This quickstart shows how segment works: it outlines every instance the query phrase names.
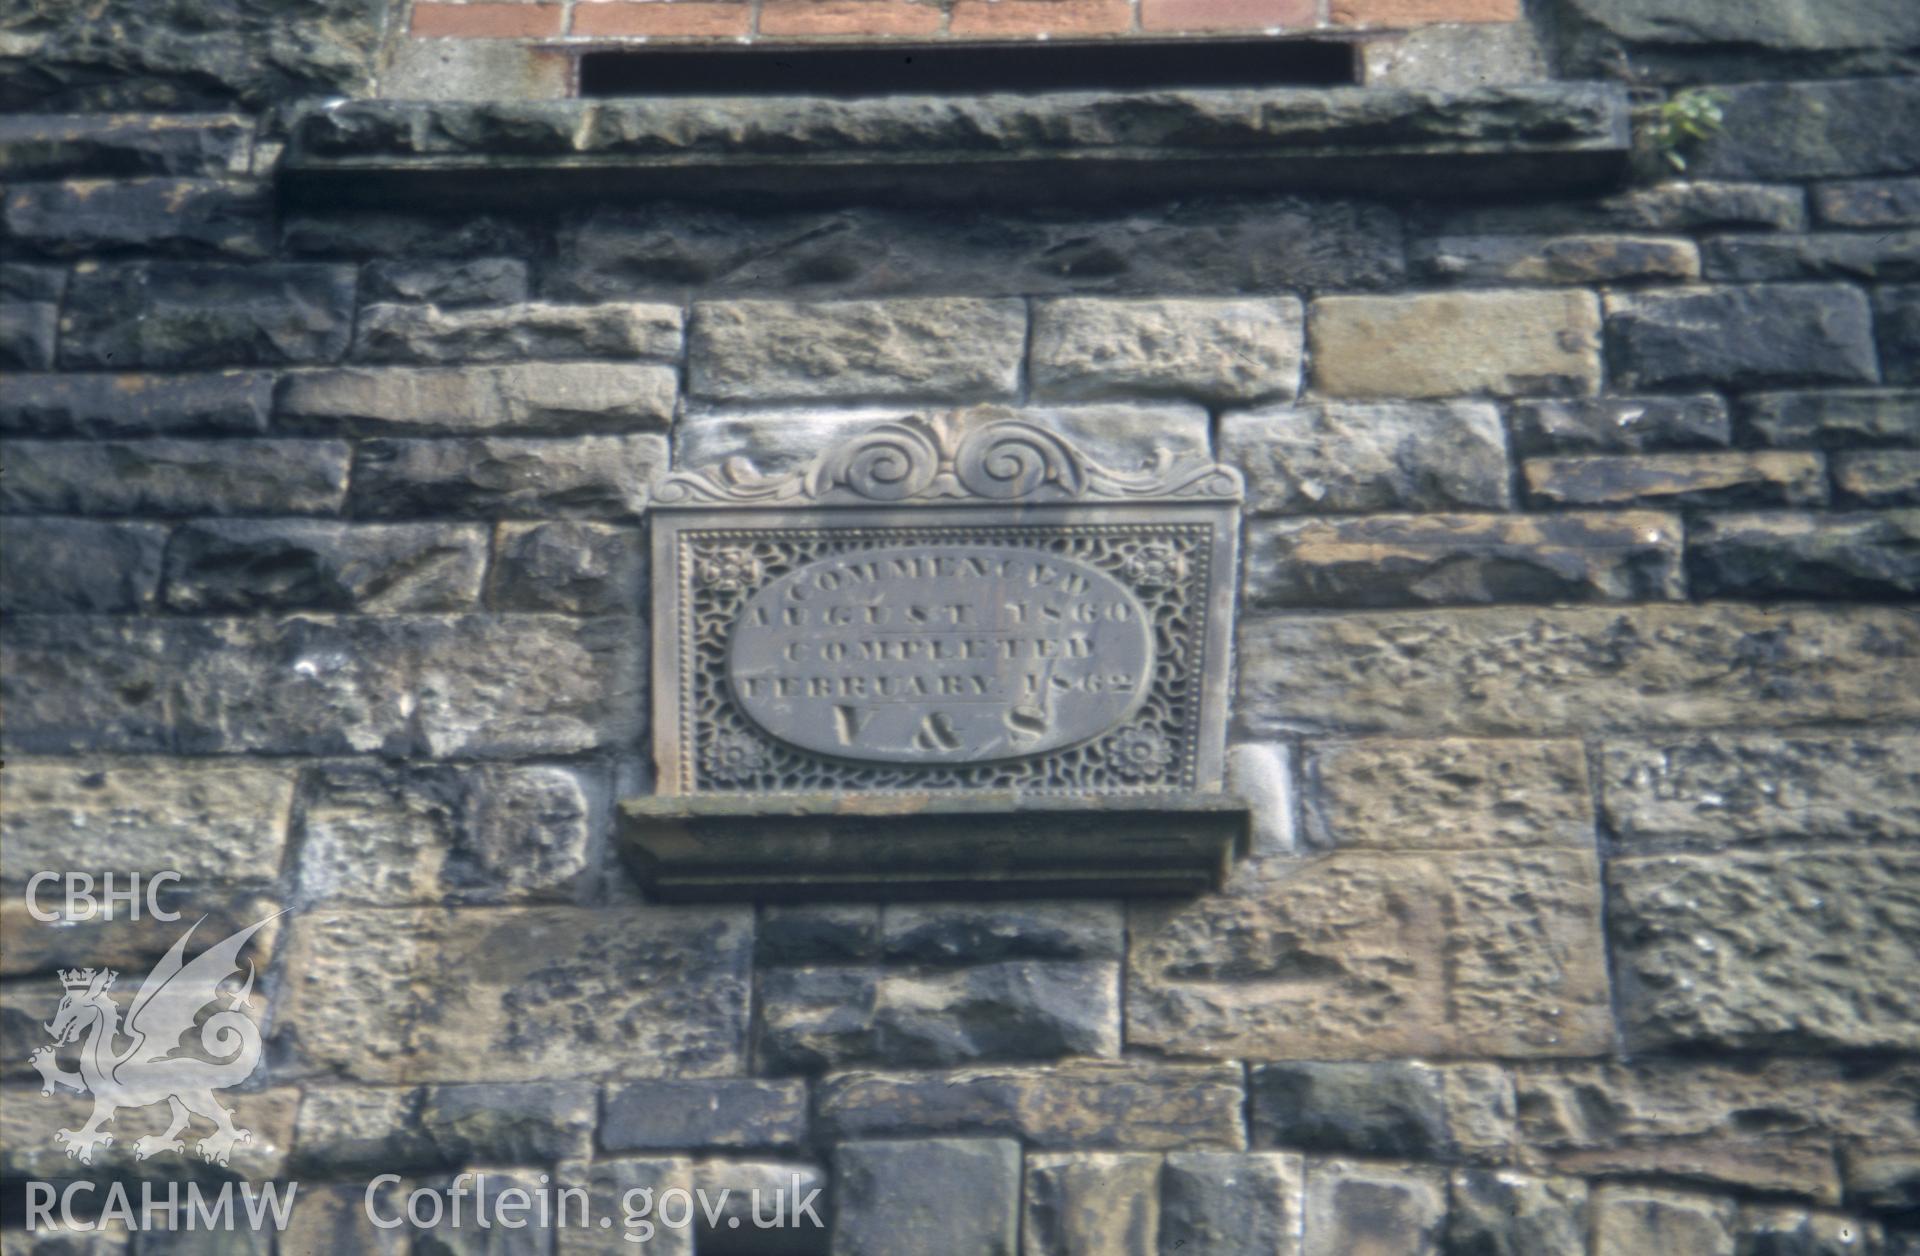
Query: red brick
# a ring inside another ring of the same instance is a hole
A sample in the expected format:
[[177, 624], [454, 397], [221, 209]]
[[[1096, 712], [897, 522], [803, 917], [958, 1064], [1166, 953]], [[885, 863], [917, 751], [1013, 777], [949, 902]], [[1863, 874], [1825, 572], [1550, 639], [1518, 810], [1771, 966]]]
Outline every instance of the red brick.
[[945, 14], [935, 5], [904, 0], [764, 0], [758, 30], [766, 36], [926, 36], [940, 34]]
[[1318, 0], [1141, 0], [1141, 25], [1144, 30], [1173, 31], [1263, 30], [1274, 28], [1308, 28], [1317, 24]]
[[1056, 35], [1096, 35], [1128, 32], [1132, 25], [1132, 0], [956, 0], [948, 30], [954, 36], [1002, 37], [1045, 34]]
[[751, 6], [742, 0], [723, 0], [714, 3], [703, 0], [582, 0], [574, 9], [571, 32], [577, 36], [622, 37], [727, 37], [747, 35], [751, 27]]
[[560, 4], [518, 3], [441, 3], [422, 0], [413, 7], [411, 34], [424, 37], [505, 38], [532, 38], [561, 35], [564, 10]]
[[1339, 25], [1385, 27], [1410, 27], [1444, 23], [1496, 23], [1520, 20], [1520, 0], [1331, 0], [1331, 21]]

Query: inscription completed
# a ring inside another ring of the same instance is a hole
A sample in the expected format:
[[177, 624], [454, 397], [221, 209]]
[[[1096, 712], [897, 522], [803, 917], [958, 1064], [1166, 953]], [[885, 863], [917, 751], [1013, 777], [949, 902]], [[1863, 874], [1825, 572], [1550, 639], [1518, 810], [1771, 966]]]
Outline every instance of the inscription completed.
[[738, 705], [770, 735], [799, 747], [844, 758], [917, 763], [981, 762], [1041, 753], [1087, 741], [1125, 721], [1139, 705], [1152, 678], [1153, 638], [1147, 613], [1129, 589], [1098, 568], [1057, 555], [1010, 546], [939, 545], [855, 552], [816, 560], [776, 578], [747, 598], [729, 640], [727, 676]]

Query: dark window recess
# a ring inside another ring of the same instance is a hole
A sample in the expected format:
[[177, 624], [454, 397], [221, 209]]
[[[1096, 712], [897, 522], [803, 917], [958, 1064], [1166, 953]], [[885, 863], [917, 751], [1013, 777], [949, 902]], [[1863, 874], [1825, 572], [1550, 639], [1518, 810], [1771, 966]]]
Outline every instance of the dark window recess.
[[1355, 48], [1346, 42], [1260, 40], [969, 45], [931, 47], [835, 48], [654, 49], [584, 53], [580, 58], [580, 95], [587, 97], [714, 95], [819, 95], [849, 97], [913, 94], [1066, 91], [1134, 91], [1167, 88], [1315, 86], [1353, 85], [1359, 81]]

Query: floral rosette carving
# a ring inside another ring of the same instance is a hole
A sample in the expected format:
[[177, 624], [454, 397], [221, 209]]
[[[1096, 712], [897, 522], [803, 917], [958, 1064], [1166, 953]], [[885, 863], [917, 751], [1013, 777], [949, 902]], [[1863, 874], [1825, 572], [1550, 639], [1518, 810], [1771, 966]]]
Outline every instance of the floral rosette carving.
[[1174, 761], [1175, 749], [1159, 729], [1148, 726], [1124, 729], [1109, 742], [1110, 766], [1117, 775], [1131, 781], [1145, 781], [1159, 778]]
[[1186, 559], [1172, 543], [1155, 541], [1143, 544], [1125, 561], [1124, 574], [1136, 587], [1151, 588], [1173, 588], [1185, 578], [1187, 571]]
[[702, 758], [703, 773], [713, 782], [725, 785], [747, 784], [769, 767], [771, 761], [766, 747], [755, 738], [738, 732], [721, 732], [714, 738]]
[[758, 583], [762, 573], [761, 562], [750, 550], [738, 547], [729, 547], [716, 550], [700, 559], [696, 568], [696, 576], [701, 584], [722, 592], [735, 592], [747, 589]]

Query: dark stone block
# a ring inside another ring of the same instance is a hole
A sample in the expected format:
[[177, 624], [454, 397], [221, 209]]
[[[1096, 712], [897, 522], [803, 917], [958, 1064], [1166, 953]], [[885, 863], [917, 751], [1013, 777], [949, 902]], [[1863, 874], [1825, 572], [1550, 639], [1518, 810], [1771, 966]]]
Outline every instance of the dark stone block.
[[182, 256], [266, 257], [272, 247], [270, 187], [261, 182], [206, 179], [142, 178], [118, 181], [88, 180], [18, 186], [9, 191], [4, 200], [4, 226], [21, 247], [51, 256], [89, 256], [123, 250]]
[[1857, 180], [1823, 184], [1813, 189], [1813, 201], [1820, 220], [1828, 225], [1859, 228], [1876, 228], [1894, 226], [1920, 226], [1920, 177]]
[[561, 1160], [582, 1158], [590, 1153], [598, 1110], [595, 1089], [590, 1083], [487, 1083], [428, 1086], [420, 1111], [420, 1124], [447, 1164], [550, 1164]]
[[756, 963], [767, 967], [870, 960], [877, 957], [880, 910], [877, 905], [857, 903], [827, 904], [771, 904], [762, 909], [756, 933]]
[[1021, 1188], [1020, 1144], [1004, 1139], [929, 1139], [925, 1140], [841, 1143], [833, 1158], [834, 1202], [833, 1252], [838, 1256], [1015, 1256]]
[[0, 264], [0, 299], [11, 301], [58, 303], [64, 290], [68, 273], [66, 267], [9, 263]]
[[0, 521], [0, 609], [10, 612], [97, 613], [138, 612], [152, 608], [168, 529], [150, 524], [99, 522], [71, 519], [9, 518]]
[[1386, 1157], [1445, 1160], [1457, 1151], [1448, 1128], [1443, 1074], [1426, 1065], [1391, 1063], [1278, 1063], [1255, 1066], [1250, 1075], [1252, 1139], [1256, 1145]]
[[351, 513], [365, 517], [564, 515], [574, 517], [631, 518], [642, 512], [650, 483], [667, 469], [668, 453], [665, 438], [655, 435], [582, 437], [569, 439], [487, 438], [434, 440], [376, 439], [360, 442], [355, 461], [350, 502]]
[[45, 370], [53, 364], [54, 358], [58, 306], [50, 302], [8, 300], [0, 303], [0, 366], [28, 370]]
[[[1920, 167], [1920, 78], [1898, 76], [1825, 82], [1767, 82], [1719, 89], [1724, 99], [1725, 127], [1703, 145], [1688, 171], [1691, 177], [1710, 179], [1801, 179], [1906, 174]], [[1841, 16], [1840, 8], [1822, 8], [1818, 12]], [[1908, 21], [1913, 21], [1914, 9], [1901, 5]], [[1851, 6], [1843, 12], [1862, 12], [1868, 6]], [[1873, 6], [1889, 13], [1897, 6]], [[1809, 16], [1816, 10], [1799, 6]]]
[[1855, 600], [1906, 599], [1920, 592], [1920, 511], [1906, 510], [1860, 515], [1761, 514], [1705, 517], [1689, 528], [1687, 564], [1691, 589], [1697, 597], [1768, 597]]
[[19, 114], [0, 116], [0, 175], [10, 182], [90, 176], [127, 176], [150, 175], [199, 176], [244, 173], [251, 153], [254, 122], [238, 114], [172, 114], [151, 115]]
[[410, 213], [384, 208], [375, 210], [302, 212], [296, 209], [283, 215], [282, 245], [294, 255], [352, 258], [394, 258], [409, 264], [426, 259], [450, 259], [461, 264], [475, 257], [538, 255], [547, 236], [546, 213], [539, 222], [488, 215], [448, 213]]
[[1903, 450], [1869, 450], [1838, 453], [1832, 458], [1836, 500], [1843, 505], [1869, 507], [1920, 506], [1920, 452]]
[[873, 1020], [879, 980], [877, 967], [764, 968], [756, 974], [758, 1018], [756, 1056], [762, 1068], [774, 1074], [815, 1073], [841, 1062], [870, 1059], [874, 1051]]
[[13, 434], [96, 437], [189, 434], [247, 435], [264, 432], [270, 411], [273, 377], [265, 372], [231, 371], [189, 375], [100, 375], [22, 374], [12, 376], [0, 393], [0, 433]]
[[1740, 425], [1743, 436], [1761, 444], [1780, 447], [1920, 446], [1920, 391], [1823, 390], [1750, 395], [1740, 401]]
[[303, 520], [196, 521], [179, 529], [167, 554], [166, 603], [172, 609], [197, 613], [297, 610], [367, 611], [377, 613], [472, 609], [477, 603], [488, 551], [488, 536], [481, 527], [433, 524], [359, 525]]
[[1445, 1251], [1454, 1256], [1572, 1256], [1585, 1252], [1589, 1227], [1586, 1184], [1578, 1179], [1529, 1176], [1507, 1172], [1460, 1170], [1453, 1174]]
[[1888, 383], [1920, 384], [1920, 285], [1878, 288], [1873, 295], [1873, 309], [1880, 357]]
[[1161, 1178], [1161, 1221], [1157, 1251], [1185, 1256], [1233, 1256], [1237, 1253], [1287, 1253], [1297, 1251], [1303, 1211], [1303, 1167], [1299, 1157], [1266, 1153], [1176, 1152], [1167, 1156]]
[[500, 525], [493, 577], [493, 604], [504, 610], [552, 610], [578, 614], [633, 613], [644, 604], [647, 557], [640, 533], [637, 529], [583, 522], [557, 521], [538, 523], [507, 523]]
[[173, 262], [120, 264], [77, 274], [70, 285], [60, 361], [67, 367], [114, 369], [276, 364], [338, 360], [347, 348], [353, 321], [354, 270], [350, 267], [307, 264], [230, 265]]
[[337, 513], [346, 490], [348, 447], [344, 442], [304, 440], [183, 440], [166, 438], [134, 441], [66, 441], [16, 440], [9, 443], [9, 473], [0, 483], [0, 508], [11, 513], [134, 514]]
[[1810, 383], [1873, 384], [1878, 378], [1866, 301], [1856, 288], [1835, 284], [1784, 284], [1696, 289], [1667, 289], [1616, 295], [1608, 299], [1606, 333], [1610, 368], [1618, 385], [1627, 388], [1721, 387], [1746, 390]]
[[1820, 505], [1827, 497], [1826, 471], [1822, 454], [1784, 451], [1727, 452], [1528, 459], [1522, 469], [1529, 497], [1536, 505], [1620, 506], [1629, 505], [1722, 508]]
[[1509, 413], [1515, 451], [1522, 454], [1639, 452], [1649, 450], [1724, 447], [1731, 441], [1727, 405], [1719, 396], [1707, 394], [1687, 397], [1616, 397], [1563, 399], [1517, 402]]
[[1093, 903], [951, 904], [893, 904], [886, 908], [882, 924], [882, 943], [886, 959], [898, 962], [941, 965], [976, 964], [1015, 959], [1054, 960], [1118, 960], [1124, 947], [1124, 923], [1118, 905]]
[[807, 1103], [804, 1083], [738, 1079], [690, 1080], [671, 1079], [634, 1081], [608, 1087], [599, 1131], [600, 1146], [609, 1151], [782, 1148], [803, 1145], [807, 1134]]
[[1920, 230], [1893, 230], [1875, 234], [1829, 233], [1783, 236], [1730, 236], [1708, 240], [1703, 247], [1704, 273], [1709, 280], [1756, 281], [1839, 279], [1862, 281], [1909, 281], [1920, 277]]
[[1120, 1021], [1118, 965], [1108, 963], [1013, 961], [924, 974], [888, 973], [880, 981], [874, 1016], [873, 1059], [882, 1065], [916, 1067], [950, 1066], [969, 1062], [1047, 1059], [1069, 1056], [1112, 1056], [1118, 1054]]
[[449, 309], [471, 305], [494, 305], [525, 301], [528, 295], [527, 263], [513, 258], [480, 258], [470, 261], [377, 261], [368, 263], [362, 271], [362, 301], [425, 302]]

